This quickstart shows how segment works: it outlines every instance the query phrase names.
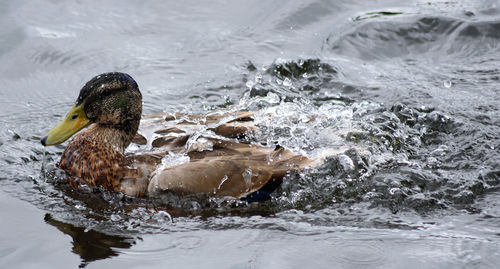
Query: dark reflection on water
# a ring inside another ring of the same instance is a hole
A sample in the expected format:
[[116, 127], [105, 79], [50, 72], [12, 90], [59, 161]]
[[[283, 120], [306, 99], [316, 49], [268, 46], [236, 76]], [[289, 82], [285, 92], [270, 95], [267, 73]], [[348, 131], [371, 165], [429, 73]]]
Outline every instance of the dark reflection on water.
[[81, 257], [82, 261], [81, 268], [85, 267], [88, 263], [96, 260], [105, 259], [110, 257], [119, 255], [119, 249], [126, 249], [131, 247], [135, 242], [132, 238], [114, 235], [110, 235], [90, 229], [90, 230], [84, 227], [80, 227], [54, 219], [50, 214], [46, 214], [44, 218], [45, 222], [55, 227], [65, 234], [71, 236], [73, 245], [72, 250], [73, 252]]

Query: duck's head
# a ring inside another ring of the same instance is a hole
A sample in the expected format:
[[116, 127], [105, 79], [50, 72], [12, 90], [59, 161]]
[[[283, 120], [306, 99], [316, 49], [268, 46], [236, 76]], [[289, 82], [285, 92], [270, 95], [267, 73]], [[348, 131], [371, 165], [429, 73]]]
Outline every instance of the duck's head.
[[93, 123], [103, 125], [123, 131], [132, 136], [136, 134], [142, 111], [142, 97], [137, 84], [132, 77], [124, 73], [114, 72], [112, 73], [104, 73], [93, 78], [83, 86], [77, 99], [74, 105], [61, 123], [60, 123], [52, 129], [41, 139], [41, 143], [45, 146], [60, 144], [65, 141], [78, 131]]

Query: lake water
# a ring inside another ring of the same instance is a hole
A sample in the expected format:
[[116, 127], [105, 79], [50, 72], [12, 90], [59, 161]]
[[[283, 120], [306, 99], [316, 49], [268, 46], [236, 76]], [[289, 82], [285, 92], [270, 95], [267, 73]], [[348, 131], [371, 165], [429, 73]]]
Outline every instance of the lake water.
[[[495, 268], [500, 262], [500, 2], [492, 0], [452, 1], [417, 0], [409, 1], [95, 1], [10, 1], [0, 3], [0, 268], [16, 268], [274, 268]], [[62, 175], [55, 166], [65, 145], [44, 149], [39, 138], [66, 114], [84, 83], [97, 74], [116, 70], [133, 75], [143, 92], [144, 115], [165, 111], [204, 113], [236, 107], [249, 110], [260, 109], [277, 114], [275, 120], [259, 119], [260, 130], [251, 135], [258, 144], [276, 143], [308, 156], [330, 155], [319, 168], [289, 174], [271, 200], [256, 205], [235, 200], [193, 197], [166, 197], [157, 201], [130, 198], [104, 191], [72, 189], [57, 181]]]

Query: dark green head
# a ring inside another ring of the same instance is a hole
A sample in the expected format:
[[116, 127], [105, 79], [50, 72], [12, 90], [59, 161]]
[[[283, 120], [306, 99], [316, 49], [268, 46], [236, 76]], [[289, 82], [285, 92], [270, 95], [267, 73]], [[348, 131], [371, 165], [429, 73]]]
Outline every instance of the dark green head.
[[81, 90], [76, 102], [75, 106], [79, 106], [83, 104], [83, 108], [88, 119], [93, 122], [101, 124], [107, 124], [116, 126], [118, 128], [124, 127], [130, 120], [140, 120], [142, 109], [142, 97], [137, 84], [133, 78], [127, 74], [116, 72], [100, 74], [87, 82]]

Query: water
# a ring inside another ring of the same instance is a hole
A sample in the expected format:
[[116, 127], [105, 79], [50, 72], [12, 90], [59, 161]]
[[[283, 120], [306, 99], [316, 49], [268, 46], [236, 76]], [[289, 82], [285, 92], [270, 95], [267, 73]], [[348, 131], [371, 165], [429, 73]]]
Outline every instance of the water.
[[[0, 230], [0, 267], [27, 268], [80, 267], [97, 268], [108, 266], [163, 268], [166, 264], [179, 268], [207, 267], [232, 268], [381, 268], [494, 268], [500, 261], [500, 96], [498, 86], [500, 74], [500, 3], [496, 1], [380, 1], [245, 1], [217, 2], [193, 1], [187, 4], [159, 1], [151, 2], [5, 1], [0, 6], [0, 125]], [[64, 146], [43, 149], [39, 142], [40, 136], [61, 119], [74, 101], [81, 86], [94, 75], [109, 71], [125, 71], [135, 77], [143, 93], [144, 114], [168, 111], [217, 114], [217, 110], [260, 109], [259, 129], [250, 136], [264, 145], [280, 144], [307, 156], [325, 159], [319, 168], [289, 175], [270, 201], [256, 205], [230, 199], [167, 196], [154, 200], [134, 199], [96, 189], [71, 189], [60, 182], [64, 175], [54, 167]]]

